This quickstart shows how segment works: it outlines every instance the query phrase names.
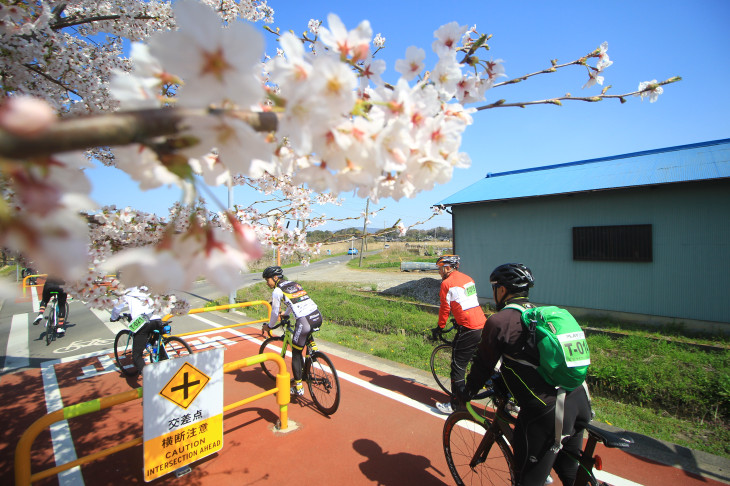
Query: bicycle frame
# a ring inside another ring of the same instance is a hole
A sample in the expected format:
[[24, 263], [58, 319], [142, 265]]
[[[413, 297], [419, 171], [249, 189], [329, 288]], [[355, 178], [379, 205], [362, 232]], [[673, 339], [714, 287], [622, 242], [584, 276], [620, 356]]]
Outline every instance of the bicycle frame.
[[[505, 410], [508, 401], [493, 392], [490, 396], [494, 398], [496, 407], [494, 419], [487, 425], [487, 417], [481, 415], [473, 406], [471, 402], [466, 404], [467, 410], [475, 421], [485, 426], [486, 432], [469, 464], [472, 469], [485, 461], [498, 436], [504, 436], [511, 447], [513, 436], [513, 427], [517, 419]], [[603, 439], [585, 425], [588, 432], [588, 440], [580, 455], [576, 455], [566, 450], [562, 450], [577, 462], [579, 466], [574, 485], [598, 484], [593, 472], [593, 468], [596, 463], [594, 455], [596, 444]]]
[[[154, 363], [159, 361], [159, 355], [160, 345], [162, 341], [164, 334], [158, 330], [154, 330], [149, 334], [147, 343], [145, 344], [145, 348], [149, 351], [150, 357], [150, 361]], [[130, 334], [126, 343], [125, 348], [133, 345], [134, 335]]]
[[478, 412], [473, 406], [471, 402], [466, 403], [467, 410], [475, 421], [485, 426], [486, 431], [485, 435], [470, 463], [470, 467], [474, 467], [485, 460], [488, 455], [495, 440], [498, 435], [503, 435], [511, 445], [513, 438], [513, 427], [517, 420], [509, 413], [504, 409], [508, 401], [498, 395], [493, 393], [488, 397], [492, 397], [495, 402], [494, 419], [487, 425], [487, 418]]
[[[290, 318], [285, 321], [283, 321], [278, 325], [270, 329], [267, 336], [272, 337], [271, 330], [281, 327], [285, 330], [282, 336], [282, 348], [281, 353], [282, 358], [286, 358], [286, 353], [293, 341], [292, 338], [294, 330]], [[305, 357], [310, 356], [316, 349], [316, 344], [311, 333], [306, 343], [307, 351]]]

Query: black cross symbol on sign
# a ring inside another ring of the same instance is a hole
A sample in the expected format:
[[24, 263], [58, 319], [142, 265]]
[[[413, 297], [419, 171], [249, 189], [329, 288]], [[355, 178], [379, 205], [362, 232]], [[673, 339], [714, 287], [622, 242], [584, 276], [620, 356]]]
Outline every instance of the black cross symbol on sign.
[[188, 388], [192, 387], [196, 385], [200, 384], [200, 379], [192, 382], [188, 382], [188, 372], [184, 372], [183, 384], [178, 386], [172, 387], [170, 390], [174, 392], [182, 389], [184, 394], [185, 401], [188, 397]]

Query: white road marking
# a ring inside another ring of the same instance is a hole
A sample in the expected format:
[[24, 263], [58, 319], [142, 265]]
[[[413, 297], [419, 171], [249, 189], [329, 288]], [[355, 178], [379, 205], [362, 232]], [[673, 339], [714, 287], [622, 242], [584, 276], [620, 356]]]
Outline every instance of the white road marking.
[[121, 321], [113, 322], [109, 321], [111, 314], [109, 311], [92, 308], [89, 309], [115, 336], [121, 331], [128, 328], [122, 324]]
[[103, 368], [103, 371], [98, 371], [95, 365], [86, 366], [82, 368], [83, 375], [77, 377], [77, 380], [80, 380], [97, 376], [109, 373], [116, 372], [117, 370], [116, 362], [108, 355], [98, 356], [98, 359], [101, 364]]
[[[50, 429], [54, 453], [54, 458], [56, 465], [61, 465], [76, 460], [77, 456], [67, 419], [51, 424]], [[56, 361], [41, 362], [41, 373], [43, 380], [46, 403], [48, 414], [63, 408], [63, 404], [54, 367]], [[81, 486], [85, 484], [79, 466], [62, 472], [58, 474], [58, 478], [60, 486]]]
[[5, 373], [12, 370], [29, 366], [29, 314], [26, 313], [22, 314], [17, 314], [13, 315], [5, 354], [6, 358], [2, 372]]
[[31, 295], [32, 304], [32, 308], [33, 312], [37, 313], [39, 312], [40, 304], [39, 292], [42, 292], [39, 287], [30, 287], [29, 291]]
[[600, 481], [606, 482], [614, 486], [642, 486], [641, 484], [625, 479], [602, 470], [594, 470], [594, 474], [596, 478]]

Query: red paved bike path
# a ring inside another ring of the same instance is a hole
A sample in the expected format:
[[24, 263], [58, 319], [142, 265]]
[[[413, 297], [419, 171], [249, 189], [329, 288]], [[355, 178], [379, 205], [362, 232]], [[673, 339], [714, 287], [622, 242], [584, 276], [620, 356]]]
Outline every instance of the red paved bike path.
[[[192, 472], [180, 479], [170, 474], [154, 482], [160, 484], [226, 485], [301, 484], [336, 485], [379, 484], [388, 485], [429, 485], [454, 484], [445, 461], [441, 444], [443, 416], [426, 411], [444, 395], [407, 379], [385, 373], [329, 353], [340, 375], [342, 398], [339, 409], [331, 418], [321, 415], [311, 403], [307, 392], [302, 403], [289, 404], [289, 417], [298, 427], [287, 433], [274, 432], [274, 424], [278, 418], [278, 408], [273, 397], [267, 397], [226, 413], [224, 419], [224, 447], [220, 452], [192, 464]], [[47, 411], [42, 378], [39, 369], [4, 376], [0, 385], [0, 413], [5, 424], [0, 446], [0, 484], [14, 484], [13, 461], [17, 439], [28, 426]], [[79, 457], [142, 436], [142, 402], [137, 400], [69, 421], [70, 434]], [[79, 380], [83, 366], [95, 366], [101, 371], [99, 360], [95, 357], [53, 365], [64, 406], [137, 388], [142, 382], [124, 378], [116, 372]], [[643, 485], [696, 484], [722, 484], [615, 450], [598, 447], [605, 469], [613, 474]], [[80, 467], [86, 485], [139, 484], [143, 482], [142, 446], [138, 445]], [[271, 383], [257, 366], [226, 374], [224, 403], [232, 403], [271, 387]], [[55, 465], [49, 432], [45, 431], [37, 438], [32, 450], [32, 471], [37, 472]], [[237, 343], [226, 350], [226, 363], [258, 353], [258, 344], [230, 336]], [[34, 484], [59, 484], [55, 477]], [[259, 329], [243, 328], [256, 338]]]

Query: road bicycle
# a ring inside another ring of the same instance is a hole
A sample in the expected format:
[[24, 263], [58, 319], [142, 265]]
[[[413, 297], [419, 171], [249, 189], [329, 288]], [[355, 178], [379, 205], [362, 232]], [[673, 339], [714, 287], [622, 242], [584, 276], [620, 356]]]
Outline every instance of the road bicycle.
[[[156, 329], [151, 332], [142, 354], [146, 363], [155, 363], [162, 360], [176, 358], [190, 355], [193, 351], [188, 343], [180, 337], [168, 335], [171, 331], [170, 321], [166, 321], [161, 330]], [[121, 316], [129, 322], [129, 329], [122, 330], [117, 333], [114, 343], [114, 352], [117, 364], [122, 373], [129, 376], [136, 375], [138, 371], [133, 361], [133, 344], [135, 331], [142, 327], [149, 320], [146, 315], [141, 315], [133, 321], [130, 314], [126, 313]]]
[[[504, 485], [514, 485], [516, 474], [513, 452], [511, 448], [513, 429], [517, 418], [510, 410], [511, 403], [509, 394], [500, 374], [492, 376], [491, 388], [478, 394], [474, 399], [489, 398], [494, 406], [494, 417], [490, 420], [486, 415], [486, 410], [478, 411], [473, 407], [471, 402], [466, 404], [466, 410], [455, 411], [446, 420], [442, 434], [444, 454], [452, 475], [458, 486], [477, 484]], [[573, 486], [600, 486], [605, 484], [597, 480], [593, 472], [594, 467], [600, 470], [602, 466], [601, 457], [593, 455], [598, 441], [608, 447], [627, 448], [633, 443], [633, 439], [603, 430], [589, 423], [582, 425], [588, 433], [588, 438], [581, 455], [569, 454], [580, 464]]]
[[[59, 311], [58, 296], [58, 291], [50, 291], [51, 296], [48, 307], [49, 307], [49, 314], [46, 319], [45, 328], [46, 326], [45, 335], [47, 346], [56, 339], [57, 332], [59, 327], [58, 320]], [[67, 301], [65, 304], [65, 318], [68, 319], [69, 313], [69, 306]]]
[[[306, 352], [302, 378], [306, 383], [315, 406], [325, 415], [332, 415], [337, 411], [340, 401], [340, 387], [336, 369], [328, 356], [317, 349], [317, 346], [311, 334], [306, 342]], [[268, 352], [281, 355], [284, 359], [287, 350], [292, 342], [293, 326], [288, 316], [282, 316], [280, 323], [269, 330], [269, 338], [265, 339], [259, 348], [259, 355]], [[278, 367], [273, 361], [263, 361], [261, 366], [267, 376], [274, 380], [278, 371]], [[280, 336], [272, 336], [270, 331], [283, 326], [285, 330], [284, 334]]]
[[[460, 331], [453, 316], [450, 320], [451, 326], [445, 329], [440, 333], [435, 333], [431, 336], [431, 340], [439, 342], [439, 340], [443, 343], [439, 345], [432, 351], [430, 358], [430, 368], [435, 381], [444, 392], [452, 396], [450, 375], [453, 350], [453, 344]], [[468, 376], [470, 370], [472, 365], [472, 359], [467, 363], [465, 376]], [[456, 333], [451, 340], [447, 339], [448, 334], [456, 328]]]

